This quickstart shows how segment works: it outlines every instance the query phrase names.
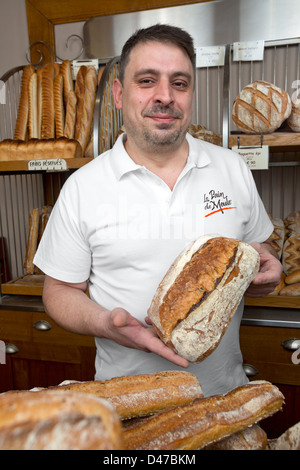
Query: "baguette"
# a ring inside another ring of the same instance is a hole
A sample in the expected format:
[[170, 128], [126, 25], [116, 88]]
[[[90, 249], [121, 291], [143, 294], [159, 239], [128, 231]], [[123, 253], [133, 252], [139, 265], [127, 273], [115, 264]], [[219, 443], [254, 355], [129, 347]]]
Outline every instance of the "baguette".
[[79, 117], [81, 123], [78, 137], [77, 141], [78, 140], [82, 148], [83, 155], [85, 154], [85, 150], [89, 140], [92, 123], [96, 96], [97, 82], [97, 77], [95, 67], [89, 66], [86, 73], [85, 80], [85, 86], [84, 101], [82, 113]]
[[34, 274], [34, 267], [33, 260], [37, 247], [38, 236], [39, 228], [39, 210], [35, 208], [30, 212], [29, 221], [29, 229], [27, 241], [27, 245], [24, 266], [28, 274]]
[[200, 238], [188, 246], [176, 259], [157, 288], [149, 309], [148, 315], [162, 341], [183, 357], [192, 362], [198, 362], [202, 360], [214, 351], [220, 342], [248, 286], [258, 271], [259, 267], [259, 255], [251, 246], [238, 240], [217, 236], [209, 235]]
[[54, 391], [44, 390], [35, 392], [8, 392], [0, 396], [0, 449], [4, 450], [82, 450], [86, 449], [95, 450], [117, 450], [122, 448], [121, 426], [119, 418], [113, 407], [106, 401], [91, 395], [70, 392], [63, 394]]
[[20, 97], [17, 116], [16, 124], [14, 134], [14, 140], [26, 140], [27, 128], [28, 123], [29, 103], [29, 81], [34, 72], [34, 67], [31, 65], [27, 65], [23, 71], [21, 82], [21, 86]]
[[284, 397], [277, 387], [266, 381], [253, 381], [246, 385], [238, 387], [224, 395], [217, 395], [203, 399], [197, 399], [193, 403], [162, 412], [152, 417], [146, 418], [123, 429], [125, 450], [188, 450], [201, 449], [214, 442], [219, 441], [252, 425], [280, 410], [284, 401]]
[[60, 73], [61, 73], [63, 77], [64, 91], [64, 102], [65, 106], [67, 105], [68, 97], [70, 91], [74, 89], [74, 87], [72, 75], [72, 71], [71, 64], [69, 60], [64, 60], [60, 66]]
[[43, 69], [39, 68], [36, 73], [37, 75], [37, 120], [38, 134], [38, 138], [41, 139], [42, 118], [42, 77]]
[[44, 139], [50, 139], [54, 138], [55, 134], [54, 107], [54, 95], [53, 91], [54, 79], [54, 69], [52, 64], [47, 64], [42, 70], [42, 105], [41, 138]]
[[75, 132], [76, 114], [77, 98], [75, 93], [72, 89], [69, 93], [66, 110], [66, 117], [64, 131], [64, 136], [69, 139], [73, 139], [74, 137]]
[[51, 388], [63, 392], [68, 392], [68, 391], [93, 394], [98, 397], [105, 399], [114, 406], [122, 420], [144, 416], [156, 413], [162, 410], [192, 402], [194, 399], [203, 397], [202, 389], [197, 379], [194, 375], [187, 372], [166, 371], [154, 374], [150, 374], [130, 376], [118, 377], [106, 381], [78, 382]]
[[75, 92], [77, 99], [77, 111], [76, 116], [75, 133], [74, 135], [76, 140], [79, 140], [81, 120], [83, 111], [84, 102], [85, 84], [85, 78], [87, 70], [87, 66], [81, 66], [79, 70], [76, 78], [75, 87]]
[[29, 139], [37, 138], [39, 137], [38, 122], [38, 78], [36, 73], [33, 73], [29, 80], [29, 104], [28, 121]]
[[56, 138], [64, 137], [65, 115], [63, 92], [63, 77], [60, 73], [55, 77], [53, 89], [54, 93], [54, 99], [55, 121], [55, 126]]
[[202, 450], [252, 450], [265, 450], [268, 444], [268, 440], [266, 432], [258, 425], [254, 424], [220, 441], [211, 444]]

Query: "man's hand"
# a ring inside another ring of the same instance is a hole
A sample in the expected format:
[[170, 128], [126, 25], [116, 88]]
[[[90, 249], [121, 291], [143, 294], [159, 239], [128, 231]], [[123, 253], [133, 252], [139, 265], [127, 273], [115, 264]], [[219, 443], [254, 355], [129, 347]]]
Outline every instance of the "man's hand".
[[147, 326], [135, 318], [128, 312], [124, 309], [120, 308], [116, 308], [110, 312], [109, 318], [106, 318], [107, 323], [106, 325], [107, 337], [124, 346], [131, 348], [142, 350], [142, 351], [155, 353], [175, 364], [186, 368], [189, 364], [187, 360], [179, 356], [162, 342], [158, 337], [153, 326]]
[[256, 242], [250, 244], [256, 249], [260, 256], [260, 266], [259, 271], [255, 277], [245, 293], [245, 297], [263, 297], [271, 293], [280, 282], [281, 276], [283, 269], [275, 251], [268, 242], [260, 244]]

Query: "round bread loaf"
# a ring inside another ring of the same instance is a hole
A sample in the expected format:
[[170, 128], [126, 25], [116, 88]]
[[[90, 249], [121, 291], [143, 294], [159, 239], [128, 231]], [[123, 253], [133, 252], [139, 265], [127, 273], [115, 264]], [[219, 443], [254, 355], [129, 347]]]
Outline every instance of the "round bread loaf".
[[148, 314], [162, 341], [173, 349], [180, 355], [191, 362], [199, 362], [215, 350], [222, 338], [248, 286], [258, 271], [260, 260], [257, 251], [249, 245], [238, 240], [212, 235], [201, 237], [186, 248], [176, 259], [157, 288], [150, 307]]
[[235, 100], [233, 105], [232, 118], [237, 128], [243, 132], [249, 134], [264, 134], [271, 133], [278, 129], [285, 120], [290, 116], [292, 105], [290, 97], [285, 91], [271, 83], [264, 81], [256, 81], [243, 88]]
[[296, 106], [294, 105], [293, 104], [291, 113], [288, 119], [288, 124], [291, 130], [295, 132], [300, 132], [300, 106]]

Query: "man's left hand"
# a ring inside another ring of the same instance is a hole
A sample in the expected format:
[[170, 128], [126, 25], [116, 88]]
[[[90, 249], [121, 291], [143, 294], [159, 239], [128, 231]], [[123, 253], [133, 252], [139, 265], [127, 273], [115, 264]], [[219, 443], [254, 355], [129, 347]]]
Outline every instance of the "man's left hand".
[[263, 297], [271, 293], [280, 282], [281, 276], [283, 269], [275, 251], [268, 242], [262, 243], [252, 242], [251, 246], [256, 249], [260, 256], [260, 266], [259, 271], [246, 291], [245, 294], [246, 297]]

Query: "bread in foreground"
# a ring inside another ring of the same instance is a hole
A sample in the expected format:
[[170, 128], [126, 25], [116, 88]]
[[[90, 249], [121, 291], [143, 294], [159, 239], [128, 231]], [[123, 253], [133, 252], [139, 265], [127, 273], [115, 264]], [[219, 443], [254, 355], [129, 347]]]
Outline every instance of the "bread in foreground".
[[224, 395], [217, 395], [207, 398], [196, 400], [191, 404], [171, 409], [140, 421], [124, 428], [124, 447], [128, 450], [190, 450], [201, 449], [214, 442], [219, 441], [252, 425], [280, 410], [285, 399], [277, 387], [266, 381], [253, 381], [246, 385], [238, 387]]

